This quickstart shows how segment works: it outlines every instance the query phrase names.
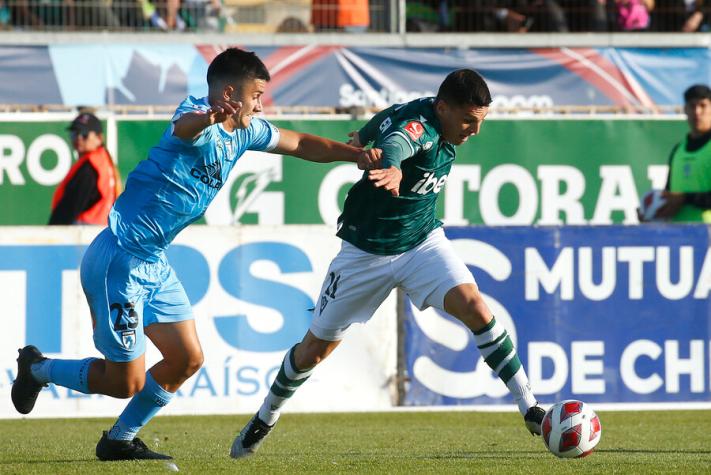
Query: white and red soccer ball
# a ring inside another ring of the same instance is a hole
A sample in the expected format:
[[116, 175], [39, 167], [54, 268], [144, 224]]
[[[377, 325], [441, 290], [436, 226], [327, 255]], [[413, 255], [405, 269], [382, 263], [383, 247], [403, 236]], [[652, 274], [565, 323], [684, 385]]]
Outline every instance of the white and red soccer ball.
[[555, 455], [562, 458], [571, 458], [584, 457], [590, 454], [600, 441], [602, 428], [599, 418], [589, 405], [577, 400], [566, 400], [555, 404], [545, 414], [542, 424], [542, 436], [545, 446]]

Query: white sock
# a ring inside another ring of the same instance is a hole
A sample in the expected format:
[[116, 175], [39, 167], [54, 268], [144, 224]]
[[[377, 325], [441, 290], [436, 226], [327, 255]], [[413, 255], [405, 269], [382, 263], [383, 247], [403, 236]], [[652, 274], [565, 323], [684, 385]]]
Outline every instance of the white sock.
[[529, 408], [536, 405], [537, 401], [532, 391], [526, 374], [522, 365], [519, 370], [514, 375], [506, 384], [518, 407], [521, 414], [525, 415]]

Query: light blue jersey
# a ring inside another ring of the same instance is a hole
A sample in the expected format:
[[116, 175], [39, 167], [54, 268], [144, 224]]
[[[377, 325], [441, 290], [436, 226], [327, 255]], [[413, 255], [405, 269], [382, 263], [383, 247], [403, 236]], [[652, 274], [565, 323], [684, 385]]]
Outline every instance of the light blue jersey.
[[202, 216], [222, 186], [233, 167], [246, 150], [269, 151], [277, 146], [280, 135], [278, 129], [266, 120], [254, 117], [247, 129], [237, 129], [231, 133], [224, 130], [220, 123], [205, 128], [195, 140], [183, 140], [173, 135], [174, 122], [185, 113], [201, 111], [206, 113], [210, 107], [206, 97], [197, 99], [191, 96], [181, 103], [157, 146], [151, 149], [147, 159], [143, 160], [128, 177], [125, 189], [113, 206], [109, 216], [109, 226], [116, 237], [120, 247], [137, 257], [150, 262], [157, 262], [161, 254], [181, 230]]

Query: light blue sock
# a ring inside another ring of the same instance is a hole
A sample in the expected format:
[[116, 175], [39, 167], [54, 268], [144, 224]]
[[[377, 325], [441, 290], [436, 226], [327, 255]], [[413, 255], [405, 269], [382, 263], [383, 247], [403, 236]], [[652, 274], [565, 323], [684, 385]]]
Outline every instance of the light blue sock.
[[90, 393], [88, 386], [88, 376], [91, 363], [98, 358], [87, 358], [82, 360], [72, 360], [48, 359], [32, 365], [31, 369], [33, 377], [42, 384], [51, 383], [77, 391], [86, 394]]
[[149, 370], [146, 374], [146, 380], [143, 388], [139, 393], [135, 394], [114, 425], [108, 433], [108, 438], [114, 440], [132, 440], [140, 430], [144, 426], [156, 415], [159, 410], [170, 402], [174, 394], [162, 388], [155, 380]]

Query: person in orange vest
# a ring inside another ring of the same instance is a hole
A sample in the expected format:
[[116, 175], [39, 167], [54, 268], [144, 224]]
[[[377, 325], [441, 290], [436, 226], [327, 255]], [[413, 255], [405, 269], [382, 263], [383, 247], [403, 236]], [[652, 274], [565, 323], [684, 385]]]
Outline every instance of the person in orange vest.
[[49, 225], [92, 224], [107, 226], [108, 214], [119, 193], [120, 182], [118, 173], [110, 155], [104, 146], [103, 132], [101, 123], [95, 115], [86, 112], [78, 115], [68, 128], [73, 146], [79, 155], [79, 159], [71, 168], [56, 190], [52, 200], [52, 209]]
[[323, 31], [327, 30], [353, 32], [362, 32], [366, 31], [370, 23], [369, 10], [369, 4], [368, 0], [313, 0], [312, 5], [312, 23], [316, 31]]

